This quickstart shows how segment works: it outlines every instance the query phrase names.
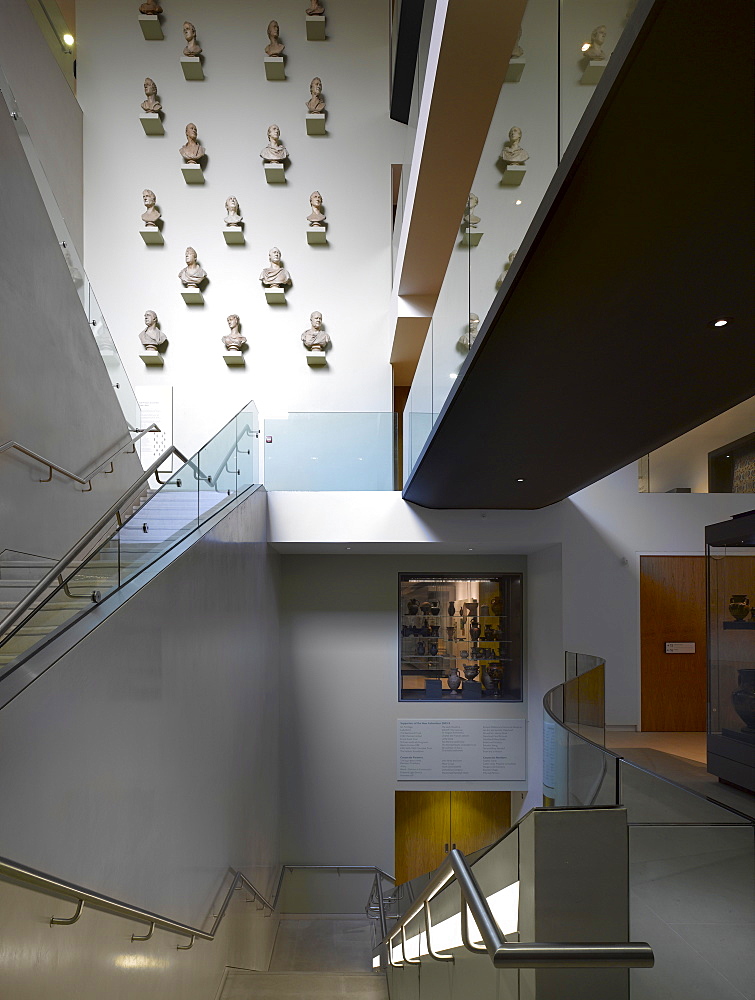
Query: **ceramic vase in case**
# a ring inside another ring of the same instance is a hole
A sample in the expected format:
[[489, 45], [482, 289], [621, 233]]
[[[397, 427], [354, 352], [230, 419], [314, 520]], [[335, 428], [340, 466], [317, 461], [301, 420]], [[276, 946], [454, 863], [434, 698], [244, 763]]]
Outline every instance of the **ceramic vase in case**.
[[451, 690], [452, 696], [456, 696], [461, 684], [461, 677], [457, 668], [453, 668], [448, 676], [447, 681], [449, 689]]
[[750, 612], [749, 600], [746, 595], [732, 595], [729, 602], [728, 609], [734, 619], [738, 621], [742, 621], [747, 617]]

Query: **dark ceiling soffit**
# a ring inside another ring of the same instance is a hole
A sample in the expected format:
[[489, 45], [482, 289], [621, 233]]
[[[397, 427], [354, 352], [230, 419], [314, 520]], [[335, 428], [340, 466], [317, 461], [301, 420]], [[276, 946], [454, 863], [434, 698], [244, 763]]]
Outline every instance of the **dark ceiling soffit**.
[[424, 0], [402, 0], [399, 20], [397, 41], [393, 69], [393, 80], [390, 111], [390, 118], [404, 124], [408, 124], [410, 112], [424, 8]]

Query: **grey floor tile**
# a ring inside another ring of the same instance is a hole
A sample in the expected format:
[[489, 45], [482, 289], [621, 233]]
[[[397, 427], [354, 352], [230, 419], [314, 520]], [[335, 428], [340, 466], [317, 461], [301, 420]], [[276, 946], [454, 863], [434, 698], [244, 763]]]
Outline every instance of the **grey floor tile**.
[[269, 971], [364, 973], [369, 973], [372, 967], [372, 931], [371, 922], [365, 919], [283, 919], [280, 923]]
[[737, 925], [734, 929], [730, 925], [694, 923], [696, 924], [671, 924], [671, 928], [712, 965], [720, 971], [724, 978], [736, 988], [749, 1000], [755, 1000], [755, 923], [747, 925]]
[[375, 975], [344, 975], [313, 973], [271, 973], [231, 972], [227, 979], [221, 1000], [340, 1000], [388, 1000], [387, 984], [384, 977]]

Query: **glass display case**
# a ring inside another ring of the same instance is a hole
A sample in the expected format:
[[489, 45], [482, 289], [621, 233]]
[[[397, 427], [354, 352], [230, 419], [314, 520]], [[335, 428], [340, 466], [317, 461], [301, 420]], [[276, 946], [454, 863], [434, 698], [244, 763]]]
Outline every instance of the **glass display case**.
[[510, 701], [522, 701], [522, 575], [518, 573], [500, 574], [399, 574], [399, 701], [496, 699]]
[[755, 512], [749, 512], [726, 521], [706, 527], [708, 607], [708, 654], [709, 710], [707, 745], [708, 771], [724, 781], [755, 792]]

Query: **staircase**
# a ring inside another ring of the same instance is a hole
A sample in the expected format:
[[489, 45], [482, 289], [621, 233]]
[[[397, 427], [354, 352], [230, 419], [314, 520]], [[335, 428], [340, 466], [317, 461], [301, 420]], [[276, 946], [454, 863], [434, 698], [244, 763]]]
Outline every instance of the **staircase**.
[[[49, 641], [53, 634], [64, 630], [162, 556], [238, 496], [256, 484], [257, 413], [251, 402], [190, 460], [171, 446], [119, 501], [108, 510], [60, 562], [37, 555], [7, 550], [0, 553], [0, 680]], [[159, 490], [145, 488], [150, 478], [175, 453], [184, 463]]]
[[372, 969], [373, 922], [361, 916], [337, 916], [327, 915], [285, 916], [281, 919], [268, 972], [229, 971], [220, 1000], [338, 1000], [388, 1000], [386, 977], [383, 973]]

